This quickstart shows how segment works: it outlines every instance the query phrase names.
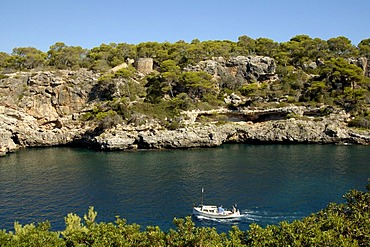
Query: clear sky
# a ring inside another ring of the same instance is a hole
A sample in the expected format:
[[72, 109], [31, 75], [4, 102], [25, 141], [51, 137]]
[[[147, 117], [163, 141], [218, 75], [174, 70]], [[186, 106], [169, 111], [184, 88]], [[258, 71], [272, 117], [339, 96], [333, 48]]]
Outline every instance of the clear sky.
[[167, 41], [172, 43], [182, 39], [188, 42], [196, 38], [202, 41], [207, 40], [228, 40], [237, 41], [239, 36], [246, 35], [254, 39], [261, 37], [268, 38], [278, 42], [284, 42], [299, 34], [305, 34], [313, 38], [327, 39], [340, 36], [348, 37], [355, 46], [362, 40], [370, 37], [370, 0], [129, 0], [0, 0], [0, 25], [1, 31], [0, 50], [9, 53], [16, 47], [34, 47], [43, 51], [48, 51], [50, 46], [60, 41], [70, 46], [79, 46], [90, 49], [105, 43], [124, 43], [137, 44], [141, 42], [153, 41], [162, 42]]

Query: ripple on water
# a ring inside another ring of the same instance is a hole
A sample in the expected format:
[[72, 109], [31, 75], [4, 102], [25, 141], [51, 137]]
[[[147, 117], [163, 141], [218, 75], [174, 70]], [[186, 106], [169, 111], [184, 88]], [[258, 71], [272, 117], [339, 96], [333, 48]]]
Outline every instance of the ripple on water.
[[138, 223], [144, 227], [148, 225], [158, 225], [164, 230], [175, 227], [172, 222], [174, 217], [181, 218], [191, 215], [193, 203], [200, 203], [200, 190], [204, 188], [204, 203], [217, 205], [222, 204], [227, 207], [237, 203], [243, 215], [238, 222], [216, 221], [205, 219], [194, 219], [198, 226], [209, 226], [216, 227], [218, 231], [228, 231], [234, 224], [246, 230], [251, 222], [263, 225], [298, 219], [324, 208], [329, 202], [343, 202], [341, 196], [350, 189], [364, 189], [370, 169], [368, 165], [368, 147], [352, 146], [307, 145], [225, 145], [218, 148], [182, 150], [171, 150], [140, 152], [97, 152], [83, 149], [61, 148], [28, 149], [0, 158], [0, 229], [12, 229], [14, 221], [18, 220], [23, 224], [49, 220], [55, 229], [64, 229], [64, 216], [71, 212], [76, 213], [82, 217], [87, 211], [89, 206], [94, 206], [98, 213], [98, 221], [114, 221], [117, 214], [131, 223]]

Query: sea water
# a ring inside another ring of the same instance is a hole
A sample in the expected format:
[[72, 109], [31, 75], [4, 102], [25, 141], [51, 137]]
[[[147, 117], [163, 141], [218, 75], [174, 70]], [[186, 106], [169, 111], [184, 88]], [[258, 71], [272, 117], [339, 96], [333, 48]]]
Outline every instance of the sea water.
[[300, 219], [324, 208], [331, 202], [344, 203], [342, 196], [351, 189], [365, 190], [367, 180], [370, 176], [370, 164], [369, 147], [362, 146], [312, 145], [264, 145], [234, 144], [213, 148], [190, 149], [184, 150], [164, 150], [104, 152], [65, 147], [51, 148], [24, 149], [0, 158], [0, 229], [12, 230], [15, 220], [24, 225], [34, 222], [50, 221], [53, 230], [61, 230], [65, 228], [64, 217], [72, 212], [82, 217], [92, 205], [98, 213], [97, 221], [113, 222], [116, 216], [126, 219], [129, 224], [136, 223], [142, 226], [142, 231], [147, 226], [158, 226], [164, 231], [174, 228], [173, 219], [191, 216], [193, 204], [200, 204], [202, 187], [204, 190], [203, 199], [205, 204], [229, 207], [236, 203], [242, 214], [241, 218], [235, 221], [193, 218], [197, 226], [207, 226], [216, 227], [218, 231], [228, 231], [234, 225], [246, 231], [251, 223], [256, 223], [262, 226]]

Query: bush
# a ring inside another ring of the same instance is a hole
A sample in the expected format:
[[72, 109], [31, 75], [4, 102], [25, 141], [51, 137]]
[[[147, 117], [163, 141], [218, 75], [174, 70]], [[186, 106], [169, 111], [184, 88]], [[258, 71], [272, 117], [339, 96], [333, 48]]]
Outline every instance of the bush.
[[15, 233], [11, 232], [7, 233], [4, 231], [0, 231], [0, 246], [7, 246], [11, 247], [16, 246], [43, 246], [47, 247], [48, 246], [52, 247], [57, 246], [65, 246], [64, 240], [59, 236], [59, 232], [50, 231], [51, 226], [49, 222], [44, 222], [36, 224], [27, 224], [23, 226], [16, 221], [14, 224]]
[[123, 120], [122, 119], [115, 111], [111, 110], [110, 110], [106, 112], [100, 112], [96, 115], [96, 119], [98, 122], [99, 128], [103, 130], [106, 129], [110, 128], [120, 123], [122, 123]]
[[120, 77], [122, 78], [129, 79], [133, 77], [136, 71], [136, 69], [132, 66], [127, 67], [129, 68], [123, 68], [117, 71], [114, 75], [115, 78], [120, 78]]
[[241, 87], [239, 91], [240, 91], [240, 93], [244, 96], [253, 96], [259, 89], [259, 84], [257, 83], [250, 83], [252, 84], [245, 85]]
[[356, 117], [348, 123], [348, 126], [351, 127], [355, 127], [359, 128], [370, 129], [370, 116], [359, 116], [357, 117]]

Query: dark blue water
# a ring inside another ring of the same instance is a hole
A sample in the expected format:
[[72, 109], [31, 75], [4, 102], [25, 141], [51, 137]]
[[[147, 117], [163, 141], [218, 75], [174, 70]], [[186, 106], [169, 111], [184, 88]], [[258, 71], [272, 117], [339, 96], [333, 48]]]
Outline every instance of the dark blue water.
[[176, 217], [181, 218], [191, 215], [193, 203], [199, 203], [201, 187], [205, 189], [204, 200], [206, 204], [221, 204], [226, 207], [237, 203], [243, 215], [239, 221], [216, 222], [205, 219], [193, 219], [198, 226], [214, 226], [220, 231], [228, 231], [233, 224], [245, 231], [252, 222], [262, 225], [275, 224], [284, 220], [291, 221], [302, 218], [327, 206], [329, 202], [343, 203], [342, 195], [351, 189], [364, 190], [367, 180], [370, 175], [370, 148], [363, 146], [308, 145], [225, 145], [217, 148], [201, 149], [128, 152], [99, 152], [83, 149], [61, 148], [50, 148], [21, 150], [0, 159], [0, 229], [12, 230], [14, 221], [24, 224], [49, 220], [54, 230], [64, 230], [64, 217], [72, 211], [82, 217], [87, 211], [89, 206], [94, 206], [98, 214], [97, 221], [114, 222], [116, 214], [125, 219], [130, 223], [136, 223], [142, 226], [143, 231], [147, 225], [158, 225], [164, 231], [175, 227], [171, 221]]

